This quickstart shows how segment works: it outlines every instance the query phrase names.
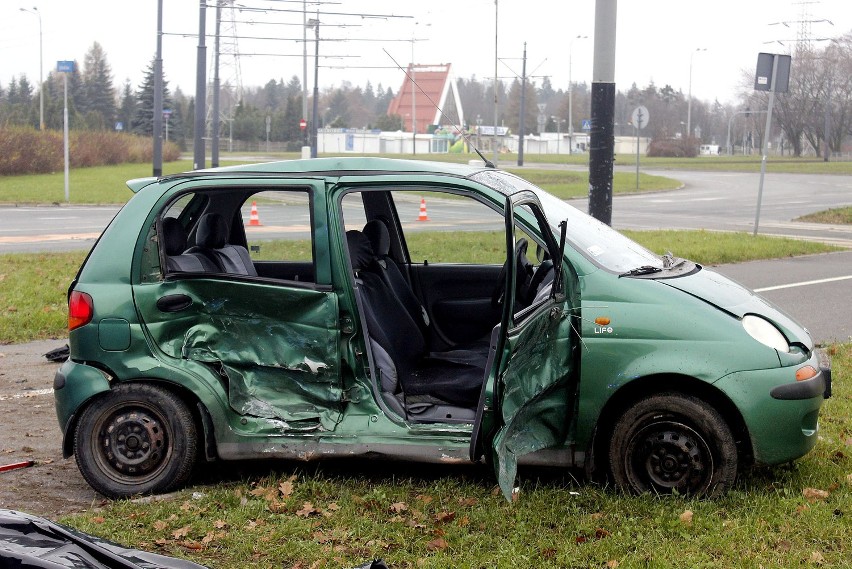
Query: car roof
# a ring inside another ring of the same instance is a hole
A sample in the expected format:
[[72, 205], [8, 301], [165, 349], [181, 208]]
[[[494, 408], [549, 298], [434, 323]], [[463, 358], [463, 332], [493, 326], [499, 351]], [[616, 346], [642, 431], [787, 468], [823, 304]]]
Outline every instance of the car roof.
[[467, 177], [483, 170], [494, 170], [479, 163], [474, 165], [433, 161], [369, 157], [330, 157], [324, 158], [287, 160], [231, 166], [190, 171], [164, 176], [160, 178], [144, 178], [128, 181], [127, 185], [135, 192], [149, 184], [159, 181], [166, 181], [191, 178], [214, 177], [219, 174], [273, 175], [278, 174], [287, 176], [302, 175], [313, 177], [331, 177], [394, 174], [438, 174]]

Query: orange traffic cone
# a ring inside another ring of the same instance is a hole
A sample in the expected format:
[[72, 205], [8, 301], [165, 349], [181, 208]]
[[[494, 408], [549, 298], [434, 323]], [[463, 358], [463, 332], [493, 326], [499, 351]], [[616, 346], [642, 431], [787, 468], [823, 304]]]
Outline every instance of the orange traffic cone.
[[249, 222], [249, 226], [260, 226], [262, 225], [259, 220], [258, 212], [256, 202], [253, 201], [252, 203]]
[[426, 208], [425, 198], [421, 198], [420, 208], [419, 211], [419, 215], [417, 221], [429, 221], [429, 220]]

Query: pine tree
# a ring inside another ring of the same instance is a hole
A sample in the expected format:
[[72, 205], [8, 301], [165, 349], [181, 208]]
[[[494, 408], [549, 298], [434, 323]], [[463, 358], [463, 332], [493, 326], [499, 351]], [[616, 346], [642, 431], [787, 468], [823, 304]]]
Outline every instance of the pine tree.
[[118, 114], [117, 118], [118, 122], [122, 123], [122, 130], [129, 131], [135, 114], [136, 100], [131, 85], [130, 80], [126, 79], [123, 87], [120, 106], [118, 110]]
[[79, 102], [80, 110], [87, 114], [87, 123], [92, 129], [102, 124], [101, 128], [112, 129], [116, 116], [115, 92], [111, 70], [102, 47], [96, 41], [84, 56], [84, 68], [82, 72], [83, 91], [85, 99]]
[[[136, 107], [133, 119], [131, 123], [131, 130], [133, 133], [147, 136], [153, 136], [154, 84], [154, 61], [152, 60], [145, 73], [142, 83], [137, 90], [136, 95]], [[164, 72], [163, 81], [163, 109], [170, 109], [173, 104], [169, 93], [167, 79], [166, 81]]]

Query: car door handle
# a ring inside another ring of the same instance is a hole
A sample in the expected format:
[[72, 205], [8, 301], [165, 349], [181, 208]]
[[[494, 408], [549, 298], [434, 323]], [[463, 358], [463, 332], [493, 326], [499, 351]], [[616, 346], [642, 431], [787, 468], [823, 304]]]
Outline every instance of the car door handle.
[[173, 295], [169, 295], [159, 298], [156, 303], [157, 308], [162, 312], [178, 312], [189, 308], [193, 303], [192, 298], [184, 294], [175, 294]]

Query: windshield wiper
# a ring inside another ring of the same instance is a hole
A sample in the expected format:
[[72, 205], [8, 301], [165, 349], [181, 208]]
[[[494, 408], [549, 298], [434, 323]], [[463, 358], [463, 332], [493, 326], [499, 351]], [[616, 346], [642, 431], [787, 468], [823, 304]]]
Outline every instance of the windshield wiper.
[[630, 270], [619, 275], [620, 277], [631, 276], [638, 276], [656, 273], [662, 271], [663, 269], [659, 267], [648, 265], [644, 265]]

